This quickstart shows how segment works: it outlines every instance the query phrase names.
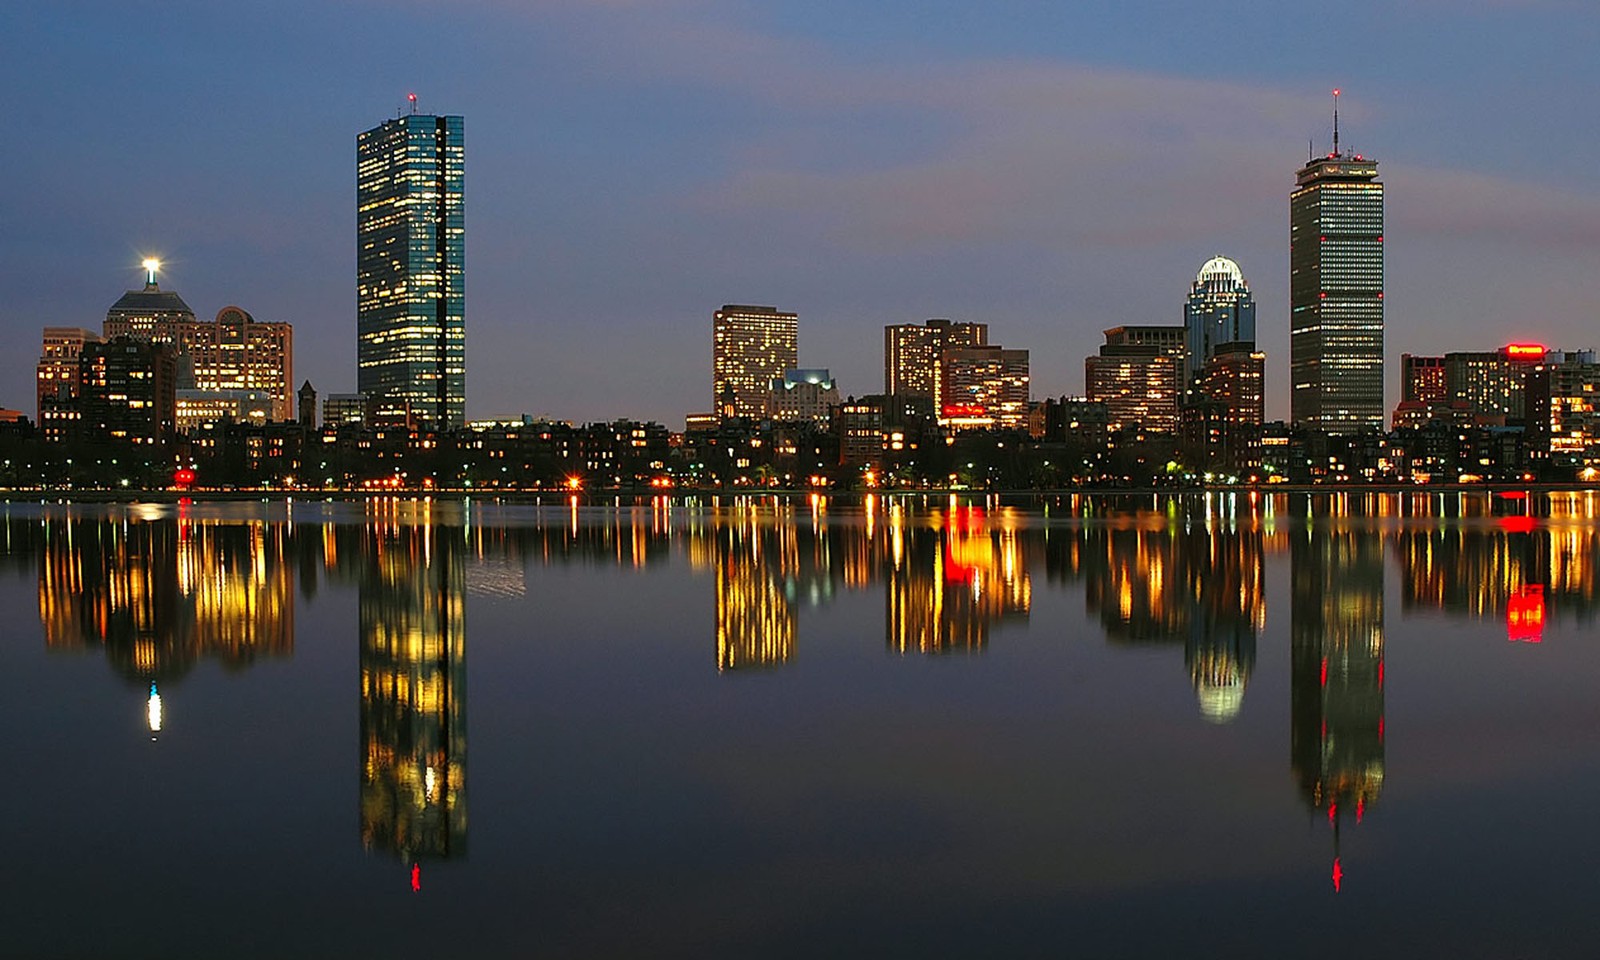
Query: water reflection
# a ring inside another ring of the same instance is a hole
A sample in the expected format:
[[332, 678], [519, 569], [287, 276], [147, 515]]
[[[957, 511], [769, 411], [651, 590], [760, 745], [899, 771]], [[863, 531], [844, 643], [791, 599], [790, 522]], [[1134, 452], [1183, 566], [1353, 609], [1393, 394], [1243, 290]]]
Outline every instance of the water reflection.
[[370, 522], [362, 531], [359, 601], [360, 646], [361, 838], [366, 849], [385, 851], [407, 861], [465, 856], [467, 831], [466, 762], [465, 557], [459, 539], [438, 526]]
[[258, 658], [292, 657], [294, 646], [293, 559], [286, 548], [287, 527], [260, 522], [224, 524], [194, 521], [184, 512], [173, 522], [148, 522], [99, 515], [50, 517], [35, 524], [7, 523], [9, 543], [29, 543], [39, 556], [38, 608], [46, 646], [55, 651], [101, 651], [118, 674], [147, 695], [146, 714], [150, 731], [158, 734], [165, 720], [160, 692], [179, 682], [201, 658], [209, 658], [234, 671], [248, 666]]
[[[1596, 609], [1594, 500], [1579, 495], [1477, 496], [1408, 494], [1056, 500], [1012, 507], [993, 500], [867, 499], [858, 504], [763, 499], [542, 507], [433, 506], [388, 502], [332, 508], [319, 522], [299, 524], [199, 509], [47, 508], [9, 513], [0, 532], [5, 567], [36, 570], [43, 641], [51, 651], [97, 651], [138, 693], [152, 734], [182, 723], [172, 692], [203, 658], [233, 670], [295, 653], [295, 604], [328, 584], [354, 589], [358, 611], [355, 643], [359, 655], [359, 758], [360, 837], [364, 849], [409, 864], [465, 856], [467, 844], [466, 612], [476, 602], [527, 604], [542, 568], [561, 565], [640, 569], [677, 565], [688, 571], [699, 607], [693, 662], [736, 690], [741, 671], [764, 669], [789, 677], [805, 646], [802, 612], [864, 593], [862, 635], [879, 651], [875, 591], [882, 590], [882, 643], [891, 660], [919, 654], [1004, 653], [1002, 635], [1059, 645], [1095, 644], [1127, 663], [1133, 650], [1153, 652], [1152, 701], [1173, 693], [1194, 723], [1227, 724], [1260, 709], [1250, 689], [1271, 613], [1287, 636], [1291, 791], [1278, 780], [1285, 804], [1301, 803], [1326, 835], [1333, 886], [1341, 887], [1353, 829], [1382, 796], [1386, 773], [1385, 710], [1386, 572], [1396, 578], [1399, 614], [1502, 623], [1509, 641], [1539, 643], [1561, 623], [1592, 624]], [[1287, 603], [1269, 611], [1268, 571], [1288, 581]], [[1282, 778], [1281, 729], [1273, 731], [1275, 776]], [[1045, 593], [1064, 595], [1073, 615], [1063, 618]]]
[[1303, 799], [1313, 810], [1324, 811], [1333, 835], [1333, 882], [1337, 890], [1344, 876], [1338, 847], [1340, 826], [1347, 818], [1358, 822], [1381, 792], [1384, 779], [1384, 581], [1382, 541], [1367, 530], [1312, 526], [1293, 537], [1291, 553], [1291, 758]]

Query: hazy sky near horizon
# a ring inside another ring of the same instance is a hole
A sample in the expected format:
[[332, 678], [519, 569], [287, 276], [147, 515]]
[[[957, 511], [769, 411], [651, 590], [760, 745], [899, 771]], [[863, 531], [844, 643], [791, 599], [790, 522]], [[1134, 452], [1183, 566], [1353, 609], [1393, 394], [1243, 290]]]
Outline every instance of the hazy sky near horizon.
[[1204, 260], [1220, 252], [1239, 261], [1258, 299], [1258, 340], [1268, 355], [1268, 416], [1287, 416], [1287, 198], [1310, 141], [1328, 149], [1331, 87], [1342, 87], [1342, 144], [1377, 159], [1387, 188], [1387, 379], [1392, 405], [1400, 353], [1492, 348], [1516, 339], [1600, 349], [1600, 176], [1595, 172], [1600, 5], [1577, 0], [1350, 0], [1315, 15], [1277, 2], [995, 0], [991, 3], [696, 0], [289, 0], [274, 2], [7, 3], [0, 11], [0, 65], [12, 127], [0, 144], [9, 189], [0, 193], [0, 332], [15, 345], [0, 368], [0, 404], [34, 414], [33, 371], [43, 325], [99, 327], [109, 305], [140, 281], [143, 255], [166, 260], [162, 281], [207, 318], [229, 303], [296, 326], [295, 376], [325, 393], [355, 390], [354, 137], [393, 115], [413, 90], [422, 111], [466, 118], [468, 416], [531, 414], [583, 421], [629, 416], [681, 427], [683, 414], [710, 408], [711, 311], [723, 303], [769, 304], [800, 313], [800, 364], [831, 368], [847, 394], [882, 390], [882, 326], [940, 316], [988, 322], [993, 342], [1031, 350], [1035, 398], [1083, 392], [1083, 361], [1119, 323], [1178, 323], [1189, 283]]

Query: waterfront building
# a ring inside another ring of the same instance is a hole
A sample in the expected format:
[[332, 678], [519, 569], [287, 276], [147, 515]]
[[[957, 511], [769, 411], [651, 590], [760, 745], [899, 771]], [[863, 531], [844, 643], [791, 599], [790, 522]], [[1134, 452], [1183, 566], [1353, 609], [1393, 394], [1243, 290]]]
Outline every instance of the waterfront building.
[[802, 420], [826, 423], [832, 409], [840, 405], [840, 395], [830, 371], [826, 369], [791, 369], [772, 381], [765, 418], [776, 421], [797, 421]]
[[1291, 413], [1293, 424], [1327, 434], [1346, 434], [1381, 430], [1384, 418], [1384, 247], [1384, 184], [1378, 180], [1377, 160], [1340, 151], [1336, 110], [1333, 150], [1325, 156], [1313, 157], [1298, 171], [1290, 202]]
[[143, 445], [161, 447], [171, 440], [175, 425], [176, 354], [172, 346], [123, 336], [84, 344], [80, 357], [80, 433], [87, 439], [123, 441]]
[[1238, 352], [1241, 346], [1253, 349], [1256, 341], [1255, 304], [1251, 291], [1237, 263], [1229, 258], [1218, 255], [1203, 264], [1193, 283], [1184, 308], [1185, 350], [1183, 360], [1183, 387], [1187, 396], [1192, 397], [1205, 364], [1218, 352]]
[[782, 378], [784, 371], [798, 368], [797, 334], [798, 315], [768, 306], [740, 305], [729, 304], [713, 312], [713, 403], [720, 419], [739, 418], [757, 420], [765, 416], [772, 382]]
[[1097, 355], [1086, 358], [1086, 393], [1089, 400], [1105, 403], [1110, 416], [1109, 429], [1114, 432], [1132, 427], [1154, 432], [1175, 433], [1179, 430], [1180, 379], [1185, 351], [1186, 328], [1182, 326], [1130, 325], [1104, 330], [1106, 342]]
[[81, 386], [81, 355], [86, 344], [101, 342], [101, 337], [89, 330], [73, 327], [44, 327], [41, 354], [36, 366], [37, 424], [45, 440], [60, 441], [72, 434], [81, 420], [80, 398]]
[[1028, 425], [1030, 398], [1029, 350], [1005, 349], [997, 344], [974, 347], [945, 348], [941, 355], [938, 418], [940, 424], [955, 429], [984, 429], [1025, 430]]
[[386, 420], [413, 419], [437, 429], [460, 428], [466, 419], [463, 178], [464, 158], [462, 117], [411, 114], [387, 121], [357, 137], [357, 198], [358, 390], [371, 400], [375, 417]]
[[942, 407], [940, 384], [942, 356], [946, 349], [982, 347], [988, 344], [988, 324], [944, 319], [930, 319], [921, 324], [889, 325], [885, 327], [885, 395], [892, 396], [925, 398], [934, 401], [936, 410]]

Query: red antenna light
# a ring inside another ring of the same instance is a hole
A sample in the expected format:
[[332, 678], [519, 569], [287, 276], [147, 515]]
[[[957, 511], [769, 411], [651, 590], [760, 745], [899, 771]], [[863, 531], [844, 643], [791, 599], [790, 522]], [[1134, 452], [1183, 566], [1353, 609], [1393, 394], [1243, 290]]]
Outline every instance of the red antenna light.
[[408, 93], [407, 97], [409, 102], [415, 103], [417, 100], [417, 96], [414, 92], [412, 93]]
[[1341, 90], [1339, 88], [1335, 88], [1331, 91], [1334, 96], [1338, 96], [1341, 94]]

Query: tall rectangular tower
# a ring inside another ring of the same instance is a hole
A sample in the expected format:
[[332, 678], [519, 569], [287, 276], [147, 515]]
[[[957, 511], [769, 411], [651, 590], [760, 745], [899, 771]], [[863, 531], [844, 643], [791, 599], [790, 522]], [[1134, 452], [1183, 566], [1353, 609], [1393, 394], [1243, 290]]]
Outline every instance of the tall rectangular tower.
[[1382, 429], [1384, 420], [1384, 258], [1383, 245], [1384, 191], [1374, 159], [1339, 152], [1336, 120], [1333, 153], [1312, 159], [1298, 173], [1290, 204], [1291, 324], [1291, 413], [1293, 424], [1330, 434], [1350, 434]]
[[943, 350], [980, 347], [988, 345], [988, 324], [944, 319], [931, 319], [922, 324], [900, 324], [885, 326], [885, 395], [904, 397], [925, 397], [939, 403], [939, 379]]
[[388, 121], [357, 136], [358, 389], [369, 398], [378, 419], [413, 417], [438, 429], [461, 428], [465, 419], [465, 325], [464, 321], [463, 118], [413, 114]]
[[783, 376], [784, 371], [798, 367], [797, 338], [798, 316], [769, 306], [725, 305], [713, 313], [713, 403], [719, 419], [740, 418], [758, 420], [764, 417], [772, 381]]

